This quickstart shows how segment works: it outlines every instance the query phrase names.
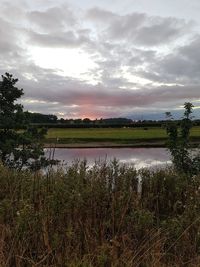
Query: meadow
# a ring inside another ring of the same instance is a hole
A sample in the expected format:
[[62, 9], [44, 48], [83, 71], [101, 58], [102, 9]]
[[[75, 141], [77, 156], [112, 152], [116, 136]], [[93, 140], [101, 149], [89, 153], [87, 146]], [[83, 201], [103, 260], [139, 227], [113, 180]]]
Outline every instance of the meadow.
[[120, 165], [116, 160], [111, 163], [98, 162], [92, 167], [88, 168], [87, 162], [75, 162], [64, 170], [55, 172], [51, 169], [44, 175], [39, 172], [9, 170], [0, 165], [0, 266], [24, 267], [28, 266], [57, 267], [122, 267], [146, 267], [199, 266], [200, 256], [200, 175], [189, 177], [172, 169], [159, 170], [155, 171], [145, 170], [136, 171], [133, 166]]
[[[146, 143], [156, 142], [160, 142], [164, 144], [167, 138], [166, 129], [159, 127], [144, 127], [140, 128], [135, 128], [80, 128], [76, 129], [72, 128], [66, 129], [53, 128], [49, 129], [46, 138], [47, 142], [54, 142], [63, 143], [77, 143], [81, 142], [85, 143], [94, 142], [105, 142], [122, 143], [129, 144], [138, 142], [142, 141]], [[191, 129], [191, 138], [195, 140], [200, 139], [200, 126], [196, 126]]]

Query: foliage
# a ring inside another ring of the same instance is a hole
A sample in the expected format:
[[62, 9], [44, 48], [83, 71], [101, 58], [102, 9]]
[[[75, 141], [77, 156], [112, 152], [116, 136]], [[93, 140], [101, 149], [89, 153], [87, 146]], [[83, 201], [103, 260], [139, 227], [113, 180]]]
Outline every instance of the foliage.
[[[34, 128], [29, 126], [27, 119], [23, 110], [23, 106], [17, 102], [23, 94], [23, 89], [19, 89], [15, 86], [19, 79], [14, 79], [12, 75], [8, 73], [4, 75], [6, 76], [2, 75], [2, 80], [0, 83], [0, 159], [3, 164], [8, 166], [12, 168], [16, 168], [20, 169], [26, 166], [34, 169], [38, 169], [41, 164], [45, 162], [45, 158], [41, 156], [45, 153], [43, 151], [42, 140], [46, 132], [44, 129], [40, 129]], [[22, 127], [24, 130], [22, 131]]]
[[[88, 166], [86, 162], [75, 162], [64, 170], [49, 172], [45, 175], [38, 173], [33, 174], [27, 171], [18, 172], [0, 167], [0, 225], [0, 266], [7, 266], [93, 266], [97, 267], [106, 266], [196, 266], [200, 259], [200, 176], [195, 176], [189, 181], [186, 175], [178, 173], [171, 169], [153, 171], [147, 170], [136, 171], [132, 166], [121, 165], [116, 161], [110, 163], [104, 162], [96, 162], [94, 166]], [[137, 191], [139, 183], [138, 176], [141, 180], [141, 191]]]
[[166, 115], [171, 121], [166, 125], [167, 134], [169, 139], [167, 145], [172, 157], [172, 161], [174, 165], [178, 171], [183, 172], [187, 174], [196, 174], [200, 172], [200, 155], [196, 152], [198, 151], [192, 151], [190, 141], [190, 132], [193, 125], [192, 120], [193, 105], [189, 102], [184, 103], [185, 112], [184, 110], [184, 115], [179, 126], [176, 121], [175, 123], [173, 120], [170, 112], [167, 112]]
[[57, 123], [57, 116], [55, 115], [50, 114], [46, 115], [48, 114], [35, 113], [31, 113], [27, 111], [26, 113], [25, 111], [25, 115], [27, 119], [28, 119], [30, 123], [39, 123], [43, 124], [48, 123], [53, 123], [53, 124]]

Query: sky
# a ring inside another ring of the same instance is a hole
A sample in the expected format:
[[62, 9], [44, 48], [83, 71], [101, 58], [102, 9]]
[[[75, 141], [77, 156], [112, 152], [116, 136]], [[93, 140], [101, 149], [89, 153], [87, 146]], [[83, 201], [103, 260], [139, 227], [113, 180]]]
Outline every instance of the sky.
[[185, 102], [193, 102], [196, 111], [200, 111], [200, 0], [85, 0], [18, 0], [12, 1], [0, 0], [0, 74], [7, 72], [12, 73], [14, 77], [19, 79], [18, 87], [25, 89], [22, 101], [25, 110], [47, 114], [53, 114], [65, 118], [88, 118], [92, 119], [113, 117], [144, 118], [148, 114], [163, 114], [167, 111], [173, 111], [180, 112]]

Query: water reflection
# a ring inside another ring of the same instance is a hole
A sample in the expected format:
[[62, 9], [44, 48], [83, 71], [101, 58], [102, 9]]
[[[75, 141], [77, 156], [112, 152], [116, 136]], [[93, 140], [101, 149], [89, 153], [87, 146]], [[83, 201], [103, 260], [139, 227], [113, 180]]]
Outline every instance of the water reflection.
[[[118, 159], [122, 163], [134, 164], [137, 169], [144, 167], [156, 167], [165, 166], [170, 163], [170, 156], [165, 148], [84, 148], [76, 149], [78, 148], [68, 149], [64, 149], [57, 148], [55, 151], [55, 158], [65, 162], [70, 163], [75, 159], [79, 159], [81, 160], [86, 159], [89, 165], [93, 164], [94, 162], [99, 160], [102, 161], [106, 160], [109, 161], [113, 160], [114, 158]], [[49, 150], [46, 151], [47, 157], [49, 153]]]

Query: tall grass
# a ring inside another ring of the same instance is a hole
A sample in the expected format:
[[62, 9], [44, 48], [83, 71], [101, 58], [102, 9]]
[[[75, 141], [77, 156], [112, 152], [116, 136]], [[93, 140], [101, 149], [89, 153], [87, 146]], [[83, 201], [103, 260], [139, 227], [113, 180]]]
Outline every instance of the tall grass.
[[[28, 171], [12, 171], [0, 166], [0, 266], [79, 266], [83, 267], [90, 266], [156, 266], [197, 266], [200, 261], [200, 176], [188, 177], [176, 173], [173, 169], [157, 170], [145, 170], [137, 171], [131, 166], [120, 165], [116, 160], [111, 163], [103, 162], [98, 162], [90, 168], [85, 161], [80, 162], [76, 161], [65, 170], [50, 171], [44, 175], [38, 172], [33, 174]], [[141, 190], [137, 189], [141, 178]]]

